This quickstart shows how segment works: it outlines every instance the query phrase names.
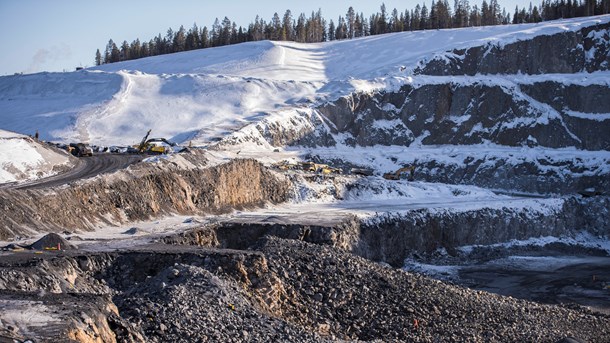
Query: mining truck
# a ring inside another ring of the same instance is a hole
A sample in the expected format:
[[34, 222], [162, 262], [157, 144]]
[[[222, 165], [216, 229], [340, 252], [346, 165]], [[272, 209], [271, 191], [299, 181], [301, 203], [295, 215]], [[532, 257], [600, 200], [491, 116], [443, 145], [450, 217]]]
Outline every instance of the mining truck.
[[70, 143], [68, 147], [67, 148], [70, 153], [75, 156], [78, 157], [93, 156], [93, 151], [91, 147], [83, 143]]

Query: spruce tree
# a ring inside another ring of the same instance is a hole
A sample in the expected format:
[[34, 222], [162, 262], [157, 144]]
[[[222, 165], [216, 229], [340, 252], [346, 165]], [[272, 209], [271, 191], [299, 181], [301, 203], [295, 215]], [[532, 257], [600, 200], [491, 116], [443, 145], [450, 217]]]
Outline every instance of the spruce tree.
[[[355, 37], [355, 30], [356, 32], [355, 26], [356, 18], [356, 14], [353, 8], [353, 7], [350, 6], [346, 14], [347, 33], [347, 37], [351, 39]], [[329, 27], [329, 31], [332, 32], [332, 29], [331, 31]]]
[[102, 57], [99, 49], [97, 49], [95, 56], [95, 64], [96, 66], [100, 66], [102, 63]]

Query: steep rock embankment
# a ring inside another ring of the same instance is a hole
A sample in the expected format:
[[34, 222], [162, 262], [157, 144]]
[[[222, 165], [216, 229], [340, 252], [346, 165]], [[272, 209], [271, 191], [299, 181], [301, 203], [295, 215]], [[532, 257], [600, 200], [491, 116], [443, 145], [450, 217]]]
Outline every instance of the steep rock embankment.
[[[467, 145], [488, 142], [509, 146], [540, 146], [553, 148], [572, 147], [589, 150], [610, 150], [610, 140], [603, 132], [610, 132], [610, 120], [605, 120], [610, 107], [610, 88], [606, 85], [591, 85], [585, 86], [573, 84], [568, 86], [550, 81], [531, 84], [508, 83], [498, 79], [485, 80], [471, 80], [467, 83], [451, 82], [438, 84], [404, 85], [398, 92], [367, 93], [353, 94], [318, 108], [329, 122], [330, 133], [341, 136], [339, 143], [355, 146], [392, 145], [410, 146], [416, 139], [426, 145]], [[302, 139], [297, 144], [320, 146], [320, 140], [315, 137]], [[586, 114], [578, 116], [574, 112]]]
[[570, 74], [584, 71], [589, 72], [610, 69], [610, 23], [603, 23], [576, 31], [567, 31], [559, 34], [538, 36], [528, 40], [519, 41], [504, 45], [499, 45], [492, 42], [486, 45], [464, 49], [457, 49], [445, 54], [440, 54], [428, 61], [422, 61], [420, 67], [415, 70], [415, 74], [436, 75], [515, 74]]
[[185, 233], [162, 238], [162, 242], [173, 244], [193, 245], [231, 249], [251, 249], [254, 243], [267, 236], [296, 240], [337, 248], [374, 261], [387, 263], [395, 267], [402, 267], [405, 259], [415, 253], [429, 254], [441, 248], [454, 254], [458, 247], [472, 245], [487, 245], [546, 236], [563, 237], [574, 237], [585, 232], [595, 237], [604, 237], [610, 235], [610, 197], [583, 198], [571, 197], [552, 202], [541, 202], [525, 208], [483, 208], [464, 211], [433, 209], [422, 209], [399, 213], [386, 213], [364, 220], [352, 216], [332, 225], [303, 225], [280, 223], [249, 223], [227, 222], [214, 226], [204, 226]]
[[495, 156], [491, 154], [483, 156], [470, 156], [453, 161], [439, 161], [431, 157], [422, 157], [411, 164], [416, 167], [415, 180], [455, 184], [467, 184], [493, 189], [539, 194], [554, 194], [595, 193], [606, 194], [610, 186], [610, 179], [607, 166], [603, 159], [594, 163], [591, 159], [583, 158], [577, 158], [573, 160], [552, 158], [541, 153], [537, 156], [520, 156], [513, 154], [506, 156]]
[[269, 171], [258, 162], [251, 160], [234, 160], [228, 163], [202, 169], [193, 169], [159, 170], [154, 167], [146, 168], [135, 173], [124, 172], [106, 177], [91, 180], [69, 187], [38, 190], [3, 190], [0, 194], [0, 207], [3, 213], [0, 239], [6, 239], [21, 235], [27, 235], [44, 231], [49, 232], [90, 230], [97, 224], [104, 223], [108, 225], [138, 220], [144, 220], [172, 213], [186, 214], [227, 212], [232, 209], [262, 205], [266, 202], [282, 202], [288, 197], [290, 190], [289, 182]]
[[595, 236], [604, 237], [610, 235], [610, 198], [584, 199], [570, 198], [564, 201], [561, 207], [546, 209], [512, 209], [508, 208], [496, 209], [488, 208], [457, 213], [453, 211], [433, 211], [423, 210], [413, 211], [406, 215], [393, 215], [383, 216], [363, 225], [358, 229], [359, 237], [350, 248], [353, 253], [377, 261], [382, 261], [397, 267], [403, 266], [405, 258], [414, 252], [430, 253], [440, 248], [444, 248], [451, 253], [459, 246], [472, 245], [486, 245], [517, 240], [524, 240], [534, 237], [554, 236], [559, 237], [565, 236], [569, 237], [585, 231]]

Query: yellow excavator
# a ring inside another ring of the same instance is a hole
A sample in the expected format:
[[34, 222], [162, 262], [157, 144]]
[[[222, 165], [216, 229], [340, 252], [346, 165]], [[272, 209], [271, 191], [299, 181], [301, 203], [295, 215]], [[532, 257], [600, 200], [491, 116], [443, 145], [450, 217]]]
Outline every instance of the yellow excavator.
[[399, 180], [404, 177], [402, 176], [408, 173], [406, 177], [408, 181], [413, 181], [414, 179], [414, 175], [415, 167], [413, 166], [406, 166], [404, 167], [399, 169], [394, 172], [390, 173], [387, 173], [383, 174], [383, 178], [390, 180]]
[[163, 138], [154, 138], [148, 139], [148, 138], [152, 130], [153, 129], [149, 129], [145, 136], [137, 147], [138, 152], [142, 153], [146, 152], [156, 154], [164, 154], [168, 153], [170, 149], [164, 146], [154, 145], [156, 144], [152, 144], [156, 142], [161, 142], [166, 144], [169, 146], [176, 146], [176, 143], [171, 142]]

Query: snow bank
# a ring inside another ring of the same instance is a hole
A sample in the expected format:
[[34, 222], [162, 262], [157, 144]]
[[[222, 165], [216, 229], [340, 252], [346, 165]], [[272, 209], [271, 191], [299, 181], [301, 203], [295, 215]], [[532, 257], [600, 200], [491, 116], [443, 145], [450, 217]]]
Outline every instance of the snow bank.
[[0, 130], [0, 171], [0, 183], [13, 182], [31, 180], [56, 174], [58, 166], [67, 166], [71, 163], [68, 155], [59, 153], [48, 147], [46, 147], [26, 136], [12, 133], [4, 130]]

